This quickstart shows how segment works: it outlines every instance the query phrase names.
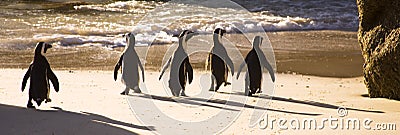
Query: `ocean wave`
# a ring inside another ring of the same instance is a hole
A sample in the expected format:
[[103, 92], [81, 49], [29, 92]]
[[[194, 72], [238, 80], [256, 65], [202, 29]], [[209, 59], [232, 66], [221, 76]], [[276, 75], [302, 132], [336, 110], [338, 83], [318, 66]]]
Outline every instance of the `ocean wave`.
[[[123, 38], [121, 33], [121, 35], [107, 36], [89, 36], [75, 35], [53, 34], [38, 34], [33, 37], [33, 39], [37, 41], [41, 41], [50, 42], [57, 45], [66, 47], [73, 46], [104, 46], [112, 48], [117, 47], [125, 46], [127, 44], [124, 37]], [[147, 46], [150, 44], [170, 44], [177, 41], [178, 40], [177, 38], [167, 34], [167, 33], [162, 31], [157, 34], [157, 37], [153, 39], [149, 39], [149, 36], [144, 34], [138, 33], [135, 35], [136, 41], [136, 45], [139, 46]]]
[[2, 46], [9, 45], [32, 44], [32, 41], [46, 41], [63, 46], [84, 46], [89, 45], [112, 47], [124, 46], [126, 44], [121, 35], [128, 32], [135, 33], [138, 46], [139, 45], [170, 44], [178, 41], [176, 37], [181, 31], [188, 29], [200, 33], [211, 33], [217, 26], [225, 29], [230, 33], [260, 32], [267, 31], [316, 30], [328, 29], [333, 30], [356, 30], [358, 26], [358, 16], [356, 12], [357, 8], [354, 2], [349, 0], [330, 1], [322, 0], [317, 0], [309, 1], [305, 0], [291, 1], [271, 0], [267, 1], [261, 0], [246, 1], [238, 0], [233, 0], [245, 8], [241, 8], [235, 3], [229, 3], [221, 1], [212, 5], [191, 1], [195, 3], [173, 1], [168, 3], [149, 1], [123, 1], [80, 4], [73, 6], [72, 11], [58, 12], [54, 12], [51, 10], [14, 10], [6, 8], [0, 10], [5, 12], [0, 13], [0, 20], [4, 20], [3, 24], [0, 28], [5, 30], [0, 35], [3, 39]]
[[117, 12], [134, 13], [138, 13], [142, 14], [146, 13], [146, 11], [153, 9], [158, 5], [159, 5], [163, 4], [161, 2], [149, 1], [119, 1], [121, 2], [116, 2], [108, 4], [104, 4], [86, 5], [82, 5], [74, 6], [74, 9], [79, 10], [93, 10], [104, 11]]

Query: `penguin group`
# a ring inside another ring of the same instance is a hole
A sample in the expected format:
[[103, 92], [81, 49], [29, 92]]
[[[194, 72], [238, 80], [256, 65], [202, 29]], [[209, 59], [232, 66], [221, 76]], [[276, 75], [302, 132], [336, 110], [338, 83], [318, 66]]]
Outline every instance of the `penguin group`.
[[[59, 83], [57, 78], [53, 71], [52, 71], [45, 55], [48, 49], [52, 47], [51, 45], [40, 41], [35, 47], [34, 58], [23, 78], [21, 90], [24, 91], [28, 78], [30, 78], [29, 99], [28, 98], [27, 108], [34, 108], [32, 101], [33, 99], [39, 107], [43, 101], [48, 102], [52, 102], [49, 96], [50, 90], [49, 80], [51, 81], [56, 92], [59, 92]], [[186, 96], [185, 89], [187, 81], [190, 85], [193, 80], [193, 68], [190, 62], [188, 54], [186, 52], [185, 47], [191, 38], [199, 34], [189, 30], [184, 30], [179, 35], [178, 47], [168, 59], [162, 68], [160, 73], [159, 80], [162, 78], [166, 70], [170, 67], [168, 84], [173, 96]], [[118, 71], [121, 69], [122, 74], [121, 79], [122, 83], [125, 85], [125, 89], [119, 94], [124, 95], [128, 95], [130, 90], [136, 93], [141, 93], [141, 90], [139, 86], [140, 82], [139, 68], [140, 68], [142, 81], [145, 82], [145, 75], [143, 66], [135, 49], [135, 37], [134, 33], [128, 33], [123, 35], [127, 44], [124, 50], [115, 66], [113, 79], [117, 81]], [[222, 85], [226, 86], [231, 84], [228, 80], [228, 74], [234, 75], [234, 65], [226, 50], [222, 42], [223, 37], [226, 32], [224, 29], [216, 28], [213, 33], [213, 45], [208, 54], [206, 62], [206, 71], [211, 71], [211, 82], [210, 91], [218, 91]], [[245, 79], [245, 96], [251, 96], [253, 94], [261, 92], [262, 72], [262, 67], [265, 67], [268, 71], [273, 82], [275, 81], [274, 71], [260, 48], [263, 38], [259, 36], [256, 36], [253, 41], [253, 48], [246, 56], [238, 71], [236, 79], [238, 79], [241, 71], [246, 64], [248, 68]]]
[[[189, 30], [184, 30], [179, 35], [178, 47], [168, 59], [162, 68], [158, 80], [161, 80], [166, 70], [170, 67], [168, 86], [173, 96], [187, 96], [185, 92], [187, 81], [190, 85], [193, 80], [193, 68], [190, 62], [189, 57], [185, 49], [188, 45], [188, 41], [194, 36], [199, 35], [199, 34]], [[205, 66], [206, 71], [211, 71], [211, 82], [210, 91], [218, 91], [222, 85], [226, 86], [231, 84], [228, 80], [229, 71], [233, 77], [234, 73], [234, 65], [226, 50], [222, 42], [223, 37], [226, 32], [223, 28], [216, 28], [213, 33], [213, 45], [210, 51], [209, 51]], [[241, 71], [246, 63], [248, 68], [246, 73], [245, 82], [245, 95], [250, 96], [256, 93], [261, 93], [262, 71], [261, 66], [265, 67], [268, 71], [273, 82], [275, 82], [275, 76], [274, 71], [259, 46], [262, 44], [263, 37], [255, 36], [253, 43], [253, 48], [247, 55], [242, 64], [241, 64], [236, 77], [238, 79]], [[116, 80], [118, 71], [121, 65], [132, 65], [128, 68], [123, 68], [122, 73], [122, 82], [126, 85], [126, 89], [120, 94], [127, 95], [129, 89], [134, 89], [134, 92], [139, 93], [141, 92], [138, 86], [139, 79], [138, 70], [138, 65], [142, 71], [142, 78], [144, 83], [144, 73], [142, 65], [134, 49], [130, 49], [134, 44], [134, 34], [129, 33], [126, 35], [128, 44], [120, 59], [115, 67], [114, 74], [114, 80]], [[130, 50], [132, 54], [129, 57], [126, 52]], [[126, 59], [132, 59], [130, 60], [123, 61]]]

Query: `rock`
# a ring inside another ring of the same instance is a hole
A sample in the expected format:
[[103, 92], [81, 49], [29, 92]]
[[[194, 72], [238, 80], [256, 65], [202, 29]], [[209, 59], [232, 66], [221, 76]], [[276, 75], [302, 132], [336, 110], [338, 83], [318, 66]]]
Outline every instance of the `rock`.
[[364, 67], [364, 73], [365, 83], [368, 89], [369, 95], [371, 97], [381, 97], [400, 100], [400, 27], [400, 1], [394, 0], [357, 0], [360, 21], [358, 34], [358, 38], [362, 51], [363, 56], [365, 60]]

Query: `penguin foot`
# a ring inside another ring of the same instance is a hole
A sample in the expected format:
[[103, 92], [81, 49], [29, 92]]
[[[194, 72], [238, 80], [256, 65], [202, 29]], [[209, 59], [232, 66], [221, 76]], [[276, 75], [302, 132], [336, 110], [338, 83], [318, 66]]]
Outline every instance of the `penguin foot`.
[[225, 81], [224, 86], [231, 85], [231, 83], [230, 82], [226, 82]]
[[53, 101], [49, 98], [47, 98], [46, 100], [45, 98], [45, 103], [47, 103]]
[[171, 90], [171, 92], [173, 96], [173, 97], [177, 97], [177, 96], [173, 90]]
[[219, 89], [221, 85], [218, 85], [215, 90], [216, 93]]
[[140, 89], [136, 89], [135, 88], [134, 93], [142, 93]]
[[128, 95], [128, 92], [124, 91], [119, 94], [123, 95]]
[[187, 96], [183, 90], [181, 93], [181, 97], [182, 96], [188, 97]]
[[246, 96], [252, 97], [252, 93], [251, 92], [247, 92], [249, 93], [246, 93]]
[[252, 94], [256, 94], [257, 90], [252, 90], [251, 92]]
[[251, 89], [246, 89], [245, 92], [245, 96], [247, 96], [251, 97], [253, 93], [251, 93], [253, 92], [249, 90]]
[[209, 91], [215, 91], [215, 89], [209, 89]]
[[35, 109], [35, 105], [34, 107], [33, 104], [29, 104], [28, 102], [27, 108], [30, 108]]

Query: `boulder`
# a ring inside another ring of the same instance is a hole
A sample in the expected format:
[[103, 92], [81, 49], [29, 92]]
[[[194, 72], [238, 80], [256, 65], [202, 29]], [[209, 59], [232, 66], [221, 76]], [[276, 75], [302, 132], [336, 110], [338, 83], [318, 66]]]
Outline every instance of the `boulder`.
[[365, 61], [363, 71], [366, 85], [370, 97], [381, 97], [399, 100], [400, 98], [400, 26], [400, 1], [396, 0], [357, 0], [357, 3], [359, 11], [359, 21], [358, 40], [362, 50], [363, 57]]

